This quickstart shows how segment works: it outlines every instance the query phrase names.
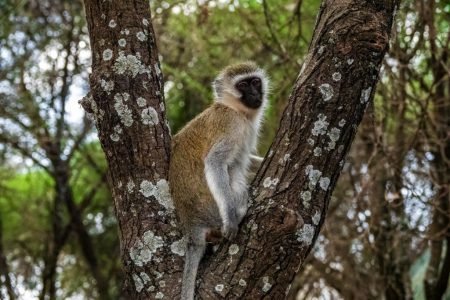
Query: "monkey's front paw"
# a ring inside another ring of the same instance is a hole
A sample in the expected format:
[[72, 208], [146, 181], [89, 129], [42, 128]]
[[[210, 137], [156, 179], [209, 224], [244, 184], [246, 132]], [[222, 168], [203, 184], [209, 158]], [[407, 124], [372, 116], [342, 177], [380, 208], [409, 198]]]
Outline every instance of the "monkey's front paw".
[[233, 222], [231, 223], [223, 224], [221, 231], [223, 236], [224, 237], [229, 240], [233, 240], [236, 236], [238, 231], [238, 226], [237, 222]]

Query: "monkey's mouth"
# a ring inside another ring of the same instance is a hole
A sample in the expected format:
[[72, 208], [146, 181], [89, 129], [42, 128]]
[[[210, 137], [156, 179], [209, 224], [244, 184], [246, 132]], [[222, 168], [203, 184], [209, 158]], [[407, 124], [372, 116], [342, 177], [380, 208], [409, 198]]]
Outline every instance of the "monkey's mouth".
[[260, 96], [256, 95], [247, 95], [249, 96], [245, 97], [242, 99], [244, 104], [248, 107], [254, 109], [260, 108], [262, 104], [262, 100]]
[[259, 100], [255, 100], [251, 102], [249, 106], [252, 108], [257, 108], [261, 107], [262, 103], [262, 101], [258, 99]]

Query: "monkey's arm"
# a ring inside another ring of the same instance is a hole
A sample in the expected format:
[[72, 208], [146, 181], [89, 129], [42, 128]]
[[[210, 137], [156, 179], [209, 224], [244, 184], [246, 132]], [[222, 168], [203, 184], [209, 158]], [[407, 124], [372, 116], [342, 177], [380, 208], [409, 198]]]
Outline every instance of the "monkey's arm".
[[236, 143], [230, 140], [223, 139], [212, 147], [205, 159], [205, 175], [208, 186], [213, 197], [217, 204], [222, 221], [222, 234], [228, 239], [232, 239], [236, 235], [238, 228], [238, 223], [235, 205], [237, 196], [230, 185], [230, 175], [228, 171], [228, 167], [236, 151]]

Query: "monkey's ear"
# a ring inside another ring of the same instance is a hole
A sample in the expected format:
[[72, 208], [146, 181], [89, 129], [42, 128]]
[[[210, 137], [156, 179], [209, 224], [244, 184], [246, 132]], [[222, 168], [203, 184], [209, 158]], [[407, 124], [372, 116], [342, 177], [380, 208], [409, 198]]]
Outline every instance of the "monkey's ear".
[[222, 80], [221, 78], [217, 78], [212, 82], [213, 94], [214, 92], [214, 97], [216, 100], [220, 98], [222, 96], [223, 92], [223, 87]]

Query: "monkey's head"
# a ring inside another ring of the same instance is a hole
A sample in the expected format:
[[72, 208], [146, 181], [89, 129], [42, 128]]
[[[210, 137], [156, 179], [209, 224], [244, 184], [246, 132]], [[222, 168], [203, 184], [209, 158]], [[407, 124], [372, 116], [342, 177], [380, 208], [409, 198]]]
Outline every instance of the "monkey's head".
[[217, 76], [213, 83], [213, 87], [215, 96], [215, 100], [237, 109], [247, 112], [255, 111], [265, 106], [268, 86], [268, 79], [264, 71], [258, 67], [254, 62], [245, 62], [228, 66]]

